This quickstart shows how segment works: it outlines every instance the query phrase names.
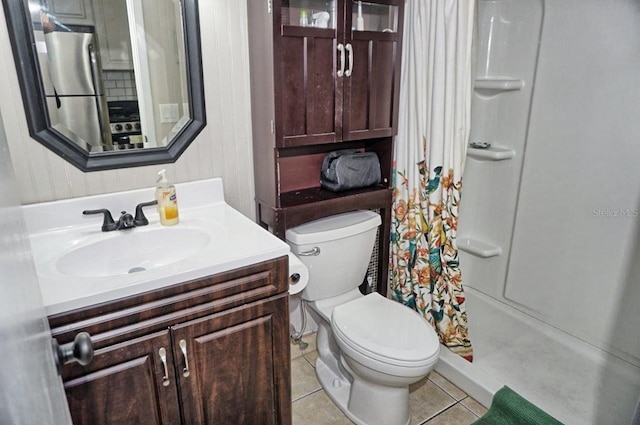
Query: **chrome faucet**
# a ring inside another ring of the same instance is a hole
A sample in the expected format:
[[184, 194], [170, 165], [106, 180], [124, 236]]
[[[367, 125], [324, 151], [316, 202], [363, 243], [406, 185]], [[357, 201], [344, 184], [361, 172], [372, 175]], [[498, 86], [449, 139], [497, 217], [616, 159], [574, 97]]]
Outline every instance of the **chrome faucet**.
[[129, 229], [140, 226], [144, 226], [149, 224], [148, 220], [144, 214], [143, 208], [147, 206], [158, 205], [156, 200], [143, 203], [137, 205], [136, 208], [135, 218], [130, 214], [123, 210], [117, 222], [115, 222], [109, 210], [107, 209], [87, 210], [83, 211], [83, 215], [103, 214], [104, 217], [101, 229], [104, 232], [119, 230]]

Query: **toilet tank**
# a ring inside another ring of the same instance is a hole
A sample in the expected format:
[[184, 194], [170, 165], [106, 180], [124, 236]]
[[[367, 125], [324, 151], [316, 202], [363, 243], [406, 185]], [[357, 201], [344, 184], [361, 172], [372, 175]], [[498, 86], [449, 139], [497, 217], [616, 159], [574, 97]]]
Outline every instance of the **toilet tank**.
[[381, 222], [380, 216], [373, 211], [363, 210], [331, 216], [295, 227], [286, 231], [286, 240], [292, 251], [309, 269], [309, 282], [301, 295], [303, 299], [311, 301], [329, 298], [343, 294], [359, 286], [364, 280], [376, 239], [376, 231]]

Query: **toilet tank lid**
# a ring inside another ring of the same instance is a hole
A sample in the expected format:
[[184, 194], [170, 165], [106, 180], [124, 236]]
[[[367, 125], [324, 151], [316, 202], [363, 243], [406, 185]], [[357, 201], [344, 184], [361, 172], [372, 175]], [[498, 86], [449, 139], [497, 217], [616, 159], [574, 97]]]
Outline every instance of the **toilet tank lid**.
[[378, 213], [367, 210], [360, 210], [327, 217], [297, 226], [286, 231], [286, 240], [291, 243], [297, 245], [301, 245], [318, 243], [340, 239], [362, 233], [378, 227], [381, 223], [381, 219]]

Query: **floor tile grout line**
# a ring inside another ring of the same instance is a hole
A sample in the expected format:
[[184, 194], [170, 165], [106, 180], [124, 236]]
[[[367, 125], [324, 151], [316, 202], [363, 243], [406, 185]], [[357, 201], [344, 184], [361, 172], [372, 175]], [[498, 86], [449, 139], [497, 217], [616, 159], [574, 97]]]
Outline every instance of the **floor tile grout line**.
[[443, 408], [430, 416], [423, 420], [419, 425], [423, 425], [427, 422], [435, 418], [457, 404], [457, 402], [453, 398], [453, 403], [448, 406]]
[[304, 358], [308, 365], [309, 364], [315, 371], [315, 365], [308, 359], [303, 355], [302, 357]]
[[473, 411], [461, 402], [466, 399], [470, 397], [468, 396], [458, 402], [457, 404], [459, 404], [473, 415], [477, 418], [479, 419], [481, 417], [478, 415]]
[[[462, 400], [458, 401], [452, 405], [444, 409], [435, 415], [420, 424], [420, 425], [424, 425], [427, 422], [438, 417], [439, 416], [443, 414], [447, 411], [453, 408], [457, 405], [458, 405], [467, 411], [473, 416], [477, 419], [481, 418], [474, 412], [463, 404], [462, 403], [463, 398]], [[470, 397], [468, 395], [465, 399]]]
[[478, 402], [472, 397], [468, 395], [466, 397], [458, 401], [458, 403], [459, 403], [477, 417], [479, 418], [483, 415], [479, 415], [473, 411], [462, 402], [466, 400], [470, 400], [474, 401], [484, 408], [487, 409], [487, 408]]
[[292, 400], [292, 404], [303, 399], [316, 393], [320, 391], [323, 391], [323, 388], [321, 387], [317, 389], [302, 396], [301, 396], [294, 400]]
[[[460, 391], [464, 393], [464, 398], [459, 399], [446, 389], [445, 388], [434, 381], [429, 377], [427, 379], [448, 395], [453, 398], [456, 402], [458, 402], [468, 397], [470, 396], [464, 392], [462, 390]], [[447, 379], [445, 378], [443, 377], [443, 379]], [[451, 385], [455, 385], [451, 383]]]

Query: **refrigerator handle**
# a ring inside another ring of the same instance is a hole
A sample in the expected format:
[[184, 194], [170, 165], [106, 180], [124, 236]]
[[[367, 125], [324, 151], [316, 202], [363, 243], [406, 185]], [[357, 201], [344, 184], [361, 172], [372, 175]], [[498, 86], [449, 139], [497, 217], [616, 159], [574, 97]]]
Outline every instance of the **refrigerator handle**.
[[93, 45], [89, 43], [88, 48], [90, 67], [92, 76], [92, 80], [94, 92], [94, 95], [99, 96], [103, 94], [103, 83], [100, 78], [101, 73], [100, 66], [100, 62], [95, 49]]
[[54, 93], [56, 104], [57, 109], [60, 109], [61, 107], [61, 101], [56, 89], [55, 90], [55, 86], [54, 89]]
[[106, 150], [113, 150], [109, 125], [108, 109], [106, 104], [103, 83], [101, 76], [102, 74], [100, 59], [93, 44], [89, 44], [88, 49], [91, 73], [98, 115], [99, 123], [101, 128], [102, 138], [102, 144], [105, 146]]

